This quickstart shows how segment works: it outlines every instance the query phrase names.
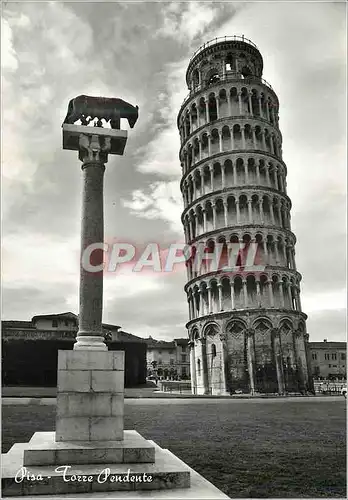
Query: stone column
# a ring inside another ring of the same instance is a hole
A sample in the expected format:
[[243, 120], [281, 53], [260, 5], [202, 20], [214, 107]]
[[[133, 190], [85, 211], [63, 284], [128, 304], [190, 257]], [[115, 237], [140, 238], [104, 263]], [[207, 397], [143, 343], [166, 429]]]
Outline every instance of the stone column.
[[222, 130], [220, 130], [218, 131], [219, 139], [219, 152], [222, 153], [223, 151], [222, 135]]
[[266, 113], [267, 119], [270, 123], [270, 115], [269, 106], [269, 102], [267, 99], [266, 104]]
[[276, 366], [277, 379], [278, 385], [278, 390], [279, 394], [284, 394], [284, 379], [282, 367], [282, 359], [280, 341], [280, 332], [278, 328], [276, 328], [272, 330], [272, 332], [274, 349], [274, 353]]
[[212, 202], [213, 219], [213, 229], [214, 231], [217, 227], [215, 226], [217, 226], [216, 221], [216, 206], [215, 202]]
[[244, 126], [241, 126], [241, 130], [242, 142], [242, 149], [245, 149], [246, 148], [245, 137], [245, 131]]
[[210, 286], [207, 286], [208, 294], [208, 307], [209, 311], [208, 311], [210, 315], [213, 311], [212, 302], [212, 291]]
[[303, 361], [301, 355], [302, 346], [301, 345], [303, 339], [302, 338], [302, 332], [298, 330], [294, 331], [294, 353], [295, 355], [296, 363], [298, 370], [298, 380], [299, 384], [300, 392], [303, 393], [305, 392], [306, 384], [306, 379], [303, 367]]
[[230, 128], [230, 135], [231, 149], [233, 152], [234, 148], [234, 139], [233, 132], [233, 128], [234, 127]]
[[209, 101], [207, 100], [205, 100], [205, 104], [206, 116], [206, 123], [209, 123], [210, 122], [209, 109]]
[[220, 107], [219, 105], [220, 101], [219, 97], [215, 97], [216, 103], [217, 119], [221, 118], [220, 117], [220, 111], [219, 107]]
[[236, 221], [238, 225], [240, 222], [240, 211], [239, 200], [237, 200], [235, 201], [236, 205], [236, 211], [237, 221]]
[[265, 263], [264, 262], [265, 266], [266, 266], [268, 262], [268, 253], [267, 244], [267, 240], [264, 240], [263, 243], [263, 249], [264, 253]]
[[209, 394], [210, 393], [209, 388], [208, 367], [207, 361], [206, 340], [205, 338], [201, 338], [202, 354], [202, 361], [203, 381], [203, 385], [204, 389], [203, 393], [205, 394]]
[[270, 187], [271, 187], [270, 177], [269, 172], [269, 164], [268, 164], [266, 165], [265, 166], [266, 182], [267, 186]]
[[232, 116], [231, 101], [230, 94], [228, 90], [227, 96], [228, 110], [229, 116]]
[[279, 265], [280, 259], [279, 255], [278, 244], [277, 240], [275, 240], [274, 245], [275, 255], [276, 265]]
[[265, 152], [267, 150], [265, 138], [265, 131], [263, 130], [261, 131], [262, 143], [262, 147]]
[[225, 200], [223, 200], [224, 217], [224, 221], [225, 227], [228, 227], [228, 210], [227, 201]]
[[249, 112], [252, 117], [253, 115], [252, 102], [251, 95], [252, 97], [252, 93], [250, 92], [248, 92], [248, 96], [249, 108]]
[[215, 191], [214, 190], [214, 171], [212, 166], [209, 167], [210, 175], [210, 184], [211, 192]]
[[272, 285], [272, 281], [270, 278], [268, 281], [269, 293], [270, 307], [273, 308], [274, 306], [274, 301]]
[[[110, 140], [104, 141], [97, 135], [88, 136], [81, 133], [79, 141], [79, 158], [82, 162], [83, 182], [82, 209], [81, 244], [79, 329], [73, 350], [107, 350], [102, 331], [103, 280], [103, 255], [101, 247], [104, 243], [103, 196], [103, 181], [105, 169], [104, 163], [107, 162], [107, 153], [110, 146]], [[90, 263], [94, 266], [99, 266], [99, 271], [94, 273], [92, 269], [86, 268]], [[87, 249], [93, 247], [97, 248], [91, 255]]]
[[260, 187], [261, 184], [260, 173], [260, 168], [259, 163], [256, 163], [256, 169], [257, 183]]
[[280, 307], [283, 308], [284, 308], [284, 301], [283, 284], [281, 280], [278, 285], [279, 287], [280, 304]]
[[245, 183], [248, 184], [249, 184], [249, 180], [248, 165], [248, 161], [246, 161], [248, 160], [244, 161], [244, 167], [245, 179]]
[[193, 221], [192, 216], [189, 216], [189, 220], [190, 236], [190, 241], [192, 241], [194, 237]]
[[197, 388], [196, 369], [195, 354], [194, 341], [189, 342], [190, 352], [190, 361], [191, 381], [191, 386], [192, 394], [196, 394], [197, 392]]
[[233, 280], [230, 280], [230, 285], [231, 301], [231, 309], [233, 310], [235, 307], [234, 289], [234, 284]]
[[193, 190], [193, 200], [196, 200], [197, 196], [196, 183], [196, 179], [194, 173], [193, 176], [192, 180]]
[[247, 287], [247, 283], [245, 279], [243, 279], [243, 290], [244, 306], [246, 308], [248, 308], [248, 302]]
[[253, 395], [255, 392], [255, 387], [254, 366], [254, 341], [253, 343], [254, 337], [254, 330], [250, 329], [246, 330], [247, 340], [247, 354], [248, 370], [249, 374], [250, 392]]
[[296, 307], [298, 311], [302, 312], [302, 308], [301, 304], [300, 295], [299, 287], [295, 287], [295, 295]]
[[257, 303], [258, 307], [262, 307], [261, 299], [260, 282], [258, 278], [256, 281], [256, 287]]
[[190, 109], [189, 114], [189, 126], [190, 128], [189, 133], [191, 134], [193, 130], [192, 114]]
[[293, 265], [293, 269], [296, 271], [297, 270], [296, 266], [295, 253], [295, 249], [293, 248], [291, 248], [291, 257]]
[[201, 289], [198, 289], [199, 303], [199, 316], [204, 316], [204, 307], [203, 294]]
[[211, 134], [207, 134], [208, 146], [208, 155], [210, 158], [211, 154]]
[[277, 209], [278, 213], [279, 225], [282, 227], [283, 224], [282, 221], [281, 206], [278, 200]]
[[249, 222], [251, 225], [252, 221], [252, 200], [250, 199], [249, 198], [247, 202], [248, 206], [248, 212]]
[[273, 208], [273, 202], [270, 203], [270, 207], [271, 223], [273, 225], [275, 225], [274, 211]]
[[206, 209], [204, 209], [202, 210], [203, 214], [203, 228], [205, 234], [207, 231], [207, 216]]
[[233, 180], [234, 186], [237, 186], [237, 166], [236, 161], [233, 165]]
[[222, 294], [222, 284], [220, 283], [217, 284], [218, 289], [218, 293], [219, 307], [219, 312], [223, 311]]
[[263, 118], [262, 103], [262, 98], [260, 97], [258, 97], [259, 109], [260, 118]]
[[252, 127], [252, 134], [253, 142], [253, 146], [256, 151], [257, 148], [257, 143], [256, 134], [255, 127]]
[[202, 159], [202, 142], [200, 138], [198, 138], [199, 150], [199, 161], [203, 160]]
[[222, 189], [223, 189], [226, 187], [225, 183], [226, 185], [225, 178], [225, 166], [223, 163], [221, 166], [222, 185]]
[[241, 92], [238, 92], [238, 98], [239, 110], [239, 114], [242, 115], [243, 113], [242, 107], [242, 103]]
[[259, 206], [260, 218], [261, 224], [264, 224], [264, 217], [263, 208], [263, 204], [262, 200], [259, 200]]

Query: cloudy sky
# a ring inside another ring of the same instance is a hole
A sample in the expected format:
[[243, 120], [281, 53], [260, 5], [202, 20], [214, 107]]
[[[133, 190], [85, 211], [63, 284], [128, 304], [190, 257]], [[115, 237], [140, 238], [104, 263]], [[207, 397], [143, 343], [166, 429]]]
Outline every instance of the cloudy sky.
[[[280, 103], [280, 125], [283, 136], [283, 156], [288, 168], [288, 194], [293, 199], [292, 228], [298, 239], [296, 250], [297, 267], [302, 274], [302, 307], [308, 315], [308, 330], [311, 340], [345, 340], [345, 219], [346, 207], [345, 138], [346, 133], [345, 70], [345, 3], [265, 2], [69, 2], [9, 3], [2, 10], [2, 195], [3, 319], [28, 320], [34, 315], [69, 311], [78, 312], [78, 291], [81, 177], [80, 163], [75, 152], [62, 150], [61, 126], [70, 99], [80, 94], [121, 97], [140, 108], [139, 121], [130, 133], [124, 157], [110, 156], [105, 175], [105, 239], [133, 243], [142, 248], [149, 242], [157, 242], [163, 249], [171, 242], [184, 242], [180, 217], [183, 206], [179, 185], [181, 171], [178, 159], [179, 138], [175, 117], [187, 92], [184, 75], [190, 56], [204, 42], [219, 36], [243, 34], [258, 46], [264, 58], [264, 77], [277, 92]], [[172, 273], [132, 273], [125, 271], [105, 276], [104, 322], [117, 324], [136, 335], [167, 339], [186, 336], [185, 324], [188, 319], [184, 268]]]

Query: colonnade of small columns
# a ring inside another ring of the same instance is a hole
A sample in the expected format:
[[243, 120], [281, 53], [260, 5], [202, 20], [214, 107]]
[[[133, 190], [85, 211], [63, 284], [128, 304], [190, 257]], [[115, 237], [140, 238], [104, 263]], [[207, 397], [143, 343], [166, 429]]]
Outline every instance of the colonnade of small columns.
[[196, 129], [213, 121], [222, 118], [233, 116], [248, 116], [266, 120], [277, 128], [279, 123], [278, 110], [277, 104], [272, 101], [271, 97], [266, 97], [265, 92], [254, 88], [249, 89], [244, 86], [241, 88], [234, 87], [228, 88], [221, 88], [218, 93], [212, 92], [208, 94], [204, 94], [192, 101], [183, 109], [179, 116], [178, 127], [182, 142], [184, 142]]
[[199, 162], [214, 155], [226, 152], [247, 150], [260, 151], [271, 154], [282, 160], [282, 149], [280, 136], [274, 132], [270, 131], [267, 127], [263, 127], [258, 125], [254, 126], [249, 124], [235, 124], [230, 127], [224, 123], [221, 127], [216, 127], [209, 132], [205, 131], [201, 133], [199, 137], [194, 137], [187, 143], [184, 146], [180, 152], [180, 159], [183, 173], [187, 172], [195, 165]]
[[203, 316], [228, 311], [260, 308], [281, 309], [287, 309], [301, 312], [300, 287], [292, 278], [284, 277], [261, 275], [260, 277], [253, 275], [244, 277], [239, 275], [231, 277], [224, 276], [221, 280], [213, 279], [207, 283], [203, 280], [199, 285], [195, 284], [187, 288], [187, 297], [189, 308], [189, 316], [190, 320], [196, 319]]
[[285, 169], [282, 165], [256, 158], [237, 158], [235, 161], [229, 158], [222, 162], [216, 162], [197, 167], [184, 178], [181, 186], [185, 207], [206, 194], [223, 189], [228, 188], [247, 185], [265, 187], [275, 189], [286, 194], [286, 173]]
[[[255, 261], [257, 251], [257, 265], [268, 266], [284, 267], [296, 272], [295, 253], [294, 246], [288, 243], [284, 243], [281, 239], [274, 239], [272, 235], [264, 240], [256, 239], [248, 239], [248, 241], [233, 238], [229, 246], [235, 248], [228, 248], [226, 241], [222, 240], [218, 241], [221, 246], [221, 255], [214, 251], [216, 248], [215, 243], [209, 239], [206, 244], [200, 243], [193, 245], [191, 258], [187, 260], [186, 266], [189, 281], [205, 274], [221, 270], [225, 267], [230, 267], [232, 258], [231, 252], [238, 248], [240, 266], [245, 266], [247, 261], [247, 251], [250, 251], [250, 244], [255, 244], [256, 250], [254, 260]], [[233, 253], [236, 262], [232, 262], [233, 266], [237, 266], [237, 255]], [[254, 261], [252, 265], [256, 265]], [[219, 262], [216, 261], [219, 257]]]
[[274, 226], [289, 230], [291, 229], [290, 222], [290, 204], [280, 197], [275, 196], [244, 193], [237, 196], [228, 196], [222, 197], [218, 195], [194, 206], [187, 212], [183, 214], [182, 218], [186, 242], [190, 242], [204, 233], [227, 227], [250, 224]]

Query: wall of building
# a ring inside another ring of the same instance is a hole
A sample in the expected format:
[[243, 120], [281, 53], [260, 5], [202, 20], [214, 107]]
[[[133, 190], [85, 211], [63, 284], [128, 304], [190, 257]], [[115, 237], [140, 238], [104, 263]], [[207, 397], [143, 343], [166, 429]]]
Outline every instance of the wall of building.
[[159, 341], [150, 338], [146, 339], [147, 347], [147, 365], [148, 375], [152, 375], [157, 374], [158, 376], [169, 377], [177, 376], [181, 378], [190, 378], [190, 361], [188, 343], [188, 339], [176, 339], [172, 342]]
[[347, 347], [345, 342], [309, 342], [310, 353], [311, 373], [315, 379], [322, 378], [326, 379], [331, 378], [346, 379], [347, 369], [347, 364], [346, 355]]
[[[36, 339], [26, 340], [22, 339], [18, 340], [6, 338], [2, 340], [2, 376], [3, 385], [48, 386], [54, 387], [57, 383], [57, 368], [58, 350], [72, 349], [75, 340], [42, 340]], [[137, 386], [146, 383], [146, 345], [142, 343], [125, 343], [107, 342], [108, 349], [113, 351], [117, 350], [121, 350], [125, 351], [125, 387]]]
[[38, 318], [33, 321], [33, 325], [36, 329], [41, 330], [53, 330], [76, 331], [76, 320], [69, 319], [51, 318], [46, 318]]

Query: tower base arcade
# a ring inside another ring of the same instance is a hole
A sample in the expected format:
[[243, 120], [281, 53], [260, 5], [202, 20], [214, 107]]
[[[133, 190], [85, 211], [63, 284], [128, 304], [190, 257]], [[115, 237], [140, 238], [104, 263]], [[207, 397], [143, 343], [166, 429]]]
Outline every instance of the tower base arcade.
[[308, 367], [309, 363], [308, 335], [305, 328], [306, 314], [296, 311], [265, 309], [253, 309], [249, 311], [244, 310], [211, 314], [190, 321], [187, 326], [189, 332], [192, 382], [192, 393], [199, 394], [224, 395], [222, 394], [281, 394], [306, 394], [313, 391], [313, 384]]

